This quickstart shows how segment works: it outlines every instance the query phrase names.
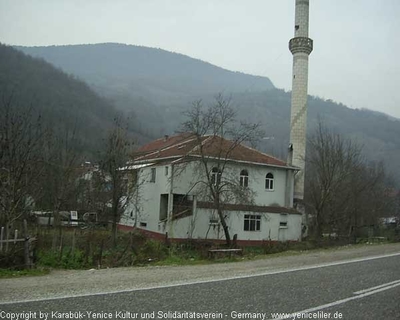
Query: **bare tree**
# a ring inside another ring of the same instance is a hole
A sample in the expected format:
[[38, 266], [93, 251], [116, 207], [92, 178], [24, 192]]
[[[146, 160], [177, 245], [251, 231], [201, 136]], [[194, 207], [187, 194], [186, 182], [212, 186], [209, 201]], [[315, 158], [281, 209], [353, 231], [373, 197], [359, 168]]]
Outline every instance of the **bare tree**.
[[306, 204], [312, 219], [311, 228], [315, 237], [320, 238], [323, 232], [347, 234], [355, 239], [359, 225], [373, 224], [384, 209], [385, 203], [386, 176], [382, 165], [367, 165], [362, 155], [361, 146], [330, 131], [320, 122], [316, 131], [309, 141], [307, 156], [306, 160], [307, 168], [306, 193]]
[[231, 203], [251, 203], [253, 194], [250, 189], [240, 187], [240, 181], [235, 177], [231, 177], [229, 173], [228, 166], [232, 153], [243, 143], [253, 143], [261, 137], [261, 132], [259, 129], [259, 124], [251, 124], [236, 121], [236, 114], [231, 105], [231, 100], [224, 98], [222, 94], [215, 96], [215, 103], [207, 108], [203, 106], [201, 101], [194, 102], [191, 109], [186, 113], [187, 121], [182, 124], [182, 131], [193, 134], [196, 139], [196, 153], [199, 157], [197, 169], [197, 184], [200, 188], [203, 197], [212, 203], [217, 212], [221, 224], [223, 229], [227, 245], [231, 246], [231, 236], [227, 222], [227, 218], [224, 212], [224, 204]]
[[[43, 162], [43, 173], [40, 182], [41, 183], [42, 195], [38, 202], [40, 207], [52, 211], [54, 219], [53, 226], [59, 229], [59, 234], [61, 237], [61, 221], [60, 210], [68, 210], [75, 209], [78, 190], [77, 180], [79, 176], [79, 165], [81, 158], [78, 149], [80, 143], [77, 137], [77, 126], [73, 128], [66, 127], [62, 130], [51, 128], [42, 148]], [[56, 245], [57, 234], [54, 233], [53, 244], [53, 249]]]
[[348, 182], [355, 168], [361, 165], [360, 153], [361, 151], [359, 146], [354, 144], [349, 140], [346, 141], [339, 136], [328, 131], [324, 125], [320, 122], [316, 131], [309, 141], [308, 153], [306, 161], [307, 165], [307, 184], [306, 191], [307, 195], [306, 202], [311, 211], [312, 217], [312, 226], [315, 237], [321, 237], [323, 226], [327, 223], [329, 214], [327, 211], [337, 199], [338, 194]]
[[45, 135], [45, 131], [42, 129], [40, 116], [35, 116], [35, 109], [31, 106], [27, 107], [18, 105], [13, 99], [12, 95], [6, 97], [2, 96], [0, 118], [0, 225], [5, 225], [8, 229], [13, 223], [26, 215], [37, 196], [40, 190], [38, 186], [38, 178], [41, 174], [41, 168], [40, 164], [42, 159], [41, 150]]
[[82, 170], [81, 174], [78, 179], [77, 206], [80, 210], [84, 211], [100, 213], [105, 213], [109, 196], [109, 192], [106, 185], [106, 175], [104, 175], [98, 165], [90, 162], [86, 162], [81, 165]]
[[114, 120], [114, 127], [110, 130], [106, 139], [103, 153], [101, 159], [100, 168], [104, 174], [103, 181], [110, 193], [111, 214], [112, 224], [112, 241], [114, 246], [116, 246], [117, 240], [117, 225], [123, 211], [129, 200], [129, 198], [132, 194], [129, 189], [130, 185], [126, 176], [127, 172], [123, 169], [126, 165], [129, 159], [132, 143], [129, 141], [126, 128], [124, 128], [120, 118], [116, 117]]
[[376, 226], [378, 223], [378, 218], [385, 216], [394, 212], [393, 203], [393, 199], [388, 192], [392, 189], [390, 179], [388, 179], [384, 167], [382, 163], [365, 163], [353, 176], [346, 190], [348, 195], [345, 204], [344, 212], [347, 214], [347, 224], [343, 229], [347, 228], [349, 237], [354, 243], [359, 235], [358, 228]]

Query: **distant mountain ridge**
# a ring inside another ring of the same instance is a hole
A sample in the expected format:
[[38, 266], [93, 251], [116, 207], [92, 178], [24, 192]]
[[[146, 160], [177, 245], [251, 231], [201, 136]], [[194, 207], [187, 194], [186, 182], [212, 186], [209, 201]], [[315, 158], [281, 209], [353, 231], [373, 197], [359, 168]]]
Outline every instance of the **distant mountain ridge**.
[[106, 86], [108, 90], [121, 92], [127, 89], [146, 96], [157, 96], [161, 102], [163, 97], [170, 99], [183, 98], [200, 94], [213, 94], [217, 92], [232, 92], [243, 91], [246, 86], [248, 91], [257, 91], [275, 88], [268, 78], [230, 71], [200, 60], [183, 55], [163, 50], [146, 47], [111, 43], [102, 44], [38, 47], [14, 47], [34, 57], [40, 57], [67, 72], [73, 74], [99, 89]]
[[[228, 71], [205, 62], [182, 55], [158, 49], [118, 44], [99, 44], [44, 47], [16, 47], [25, 53], [42, 58], [69, 73], [85, 81], [112, 104], [121, 110], [132, 113], [141, 132], [147, 132], [148, 136], [159, 137], [165, 134], [173, 134], [184, 118], [183, 115], [193, 101], [200, 99], [206, 104], [212, 101], [214, 95], [220, 92], [232, 97], [232, 102], [237, 108], [239, 119], [262, 123], [267, 137], [273, 137], [262, 142], [260, 148], [281, 158], [285, 158], [287, 144], [289, 140], [290, 105], [291, 93], [274, 87], [270, 79]], [[308, 135], [312, 132], [320, 119], [336, 132], [354, 139], [364, 146], [366, 156], [372, 161], [383, 161], [400, 184], [400, 120], [375, 111], [351, 109], [339, 103], [310, 96], [308, 103]]]

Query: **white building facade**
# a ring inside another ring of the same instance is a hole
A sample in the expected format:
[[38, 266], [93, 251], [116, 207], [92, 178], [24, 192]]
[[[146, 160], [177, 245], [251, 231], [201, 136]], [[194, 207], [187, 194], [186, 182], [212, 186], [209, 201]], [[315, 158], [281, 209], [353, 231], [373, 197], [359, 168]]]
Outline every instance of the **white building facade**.
[[[139, 150], [135, 159], [126, 171], [134, 172], [137, 187], [120, 221], [121, 229], [137, 228], [149, 236], [174, 240], [195, 239], [206, 239], [216, 241], [225, 241], [225, 236], [217, 210], [208, 194], [209, 190], [204, 164], [196, 152], [196, 143], [191, 136], [182, 135], [158, 140]], [[235, 238], [238, 244], [249, 245], [261, 243], [265, 241], [300, 241], [302, 226], [300, 213], [293, 209], [294, 167], [287, 166], [284, 162], [240, 144], [237, 151], [224, 158], [224, 172], [218, 177], [218, 168], [222, 159], [213, 157], [212, 152], [206, 155], [211, 182], [216, 184], [219, 178], [221, 183], [225, 181], [235, 189], [234, 194], [240, 196], [225, 196], [223, 203], [223, 212], [230, 236]], [[246, 201], [242, 201], [240, 194], [249, 194]], [[215, 143], [205, 136], [204, 143]], [[223, 139], [224, 143], [230, 141]]]

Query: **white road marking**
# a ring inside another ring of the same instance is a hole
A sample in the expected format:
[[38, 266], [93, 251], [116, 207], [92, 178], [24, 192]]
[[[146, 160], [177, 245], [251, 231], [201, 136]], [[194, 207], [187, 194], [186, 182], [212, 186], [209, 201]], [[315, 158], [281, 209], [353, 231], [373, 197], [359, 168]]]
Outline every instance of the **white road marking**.
[[393, 284], [400, 283], [400, 280], [396, 280], [394, 281], [380, 285], [373, 287], [362, 290], [355, 292], [352, 293], [356, 295], [362, 294], [366, 292], [373, 291], [380, 288], [392, 285]]
[[281, 274], [300, 271], [309, 270], [334, 266], [355, 263], [397, 256], [400, 256], [400, 252], [390, 254], [367, 257], [320, 264], [279, 270], [275, 271], [268, 271], [246, 275], [242, 275], [217, 279], [199, 280], [155, 286], [134, 288], [119, 290], [104, 291], [104, 292], [74, 294], [55, 297], [48, 297], [15, 301], [1, 302], [0, 300], [0, 305], [6, 305], [22, 303], [57, 300], [69, 298], [96, 296], [112, 294], [128, 293], [138, 291], [143, 291], [150, 290], [194, 285], [199, 284], [203, 284], [226, 281], [251, 278], [269, 275]]
[[276, 320], [293, 319], [297, 319], [296, 315], [301, 314], [305, 314], [315, 312], [324, 309], [339, 305], [353, 300], [359, 299], [384, 291], [400, 286], [400, 282], [398, 282], [392, 285], [377, 289], [373, 291], [366, 292], [358, 295], [343, 299], [339, 300], [326, 304], [315, 307], [300, 311], [294, 312], [287, 316], [288, 317], [279, 318], [275, 318]]

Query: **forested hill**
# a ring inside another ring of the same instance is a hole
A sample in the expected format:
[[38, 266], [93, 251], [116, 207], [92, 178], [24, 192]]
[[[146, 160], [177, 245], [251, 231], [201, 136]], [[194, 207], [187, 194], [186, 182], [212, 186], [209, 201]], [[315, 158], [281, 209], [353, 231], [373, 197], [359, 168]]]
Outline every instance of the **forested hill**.
[[77, 76], [93, 85], [117, 92], [132, 91], [144, 97], [152, 96], [160, 102], [164, 99], [171, 101], [176, 101], [180, 98], [188, 97], [199, 94], [213, 94], [217, 92], [235, 92], [248, 90], [255, 91], [273, 88], [272, 82], [267, 78], [229, 71], [206, 62], [180, 54], [169, 52], [164, 50], [138, 46], [108, 43], [106, 44], [58, 46], [40, 47], [15, 47], [20, 50], [33, 56], [41, 57], [64, 70]]
[[[336, 103], [330, 100], [324, 100], [310, 96], [308, 100], [308, 111], [307, 130], [309, 136], [315, 131], [320, 121], [330, 130], [340, 134], [345, 138], [349, 138], [361, 145], [368, 161], [383, 161], [397, 182], [400, 183], [400, 120], [378, 112], [365, 109], [351, 109], [342, 104]], [[276, 89], [276, 90], [257, 93], [248, 93], [236, 94], [232, 98], [239, 111], [240, 117], [254, 122], [258, 120], [263, 123], [267, 138], [263, 142], [263, 149], [272, 151], [279, 157], [284, 157], [289, 140], [290, 114], [291, 93]]]
[[[264, 151], [271, 152], [284, 159], [289, 137], [290, 105], [290, 93], [273, 87], [270, 79], [228, 71], [192, 58], [158, 49], [114, 44], [99, 44], [97, 45], [83, 45], [40, 47], [17, 47], [22, 51], [31, 55], [40, 57], [69, 73], [73, 74], [86, 82], [99, 93], [109, 99], [116, 107], [134, 114], [137, 120], [136, 127], [142, 132], [147, 129], [148, 134], [157, 137], [167, 134], [172, 134], [183, 120], [183, 112], [189, 108], [191, 102], [200, 98], [207, 104], [215, 94], [221, 92], [228, 96], [232, 95], [232, 102], [236, 107], [241, 120], [247, 120], [261, 122], [266, 132], [266, 138], [259, 147]], [[308, 134], [312, 132], [320, 118], [330, 128], [346, 137], [353, 138], [363, 145], [367, 159], [375, 161], [384, 161], [389, 171], [400, 183], [400, 120], [372, 111], [351, 109], [339, 103], [314, 97], [309, 97], [308, 126]]]
[[[76, 130], [78, 137], [85, 152], [92, 153], [96, 150], [98, 143], [112, 125], [118, 111], [110, 102], [99, 96], [84, 82], [64, 73], [49, 63], [41, 59], [33, 58], [11, 47], [0, 44], [0, 86], [1, 108], [9, 100], [15, 106], [31, 107], [36, 113], [41, 115], [43, 125], [50, 126], [57, 131], [69, 129], [69, 131]], [[141, 137], [141, 132], [136, 132], [137, 136]]]

